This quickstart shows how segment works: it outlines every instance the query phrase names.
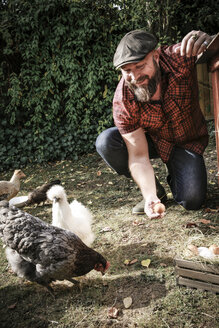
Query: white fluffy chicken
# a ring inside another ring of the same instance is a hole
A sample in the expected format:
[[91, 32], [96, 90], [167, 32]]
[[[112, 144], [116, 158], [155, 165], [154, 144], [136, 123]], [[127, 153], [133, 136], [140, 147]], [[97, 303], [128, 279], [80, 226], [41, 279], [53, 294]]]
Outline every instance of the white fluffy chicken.
[[48, 199], [53, 202], [52, 209], [52, 225], [68, 230], [74, 233], [88, 246], [90, 246], [94, 240], [95, 237], [93, 233], [91, 228], [92, 220], [92, 215], [90, 211], [82, 204], [76, 200], [69, 204], [67, 198], [66, 193], [63, 187], [59, 185], [54, 185], [48, 190], [47, 195]]

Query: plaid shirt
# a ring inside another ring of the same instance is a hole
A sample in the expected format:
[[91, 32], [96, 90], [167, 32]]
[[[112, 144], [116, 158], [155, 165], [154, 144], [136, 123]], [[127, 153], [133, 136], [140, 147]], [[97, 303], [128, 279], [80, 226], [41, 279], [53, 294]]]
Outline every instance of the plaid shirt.
[[158, 49], [160, 56], [159, 63], [161, 71], [162, 87], [162, 101], [151, 101], [147, 103], [141, 103], [137, 101], [132, 91], [124, 84], [124, 77], [120, 80], [115, 93], [113, 103], [113, 115], [115, 124], [118, 128], [121, 134], [129, 133], [141, 127], [150, 135], [163, 162], [167, 162], [174, 145], [176, 145], [195, 152], [202, 155], [208, 143], [208, 133], [206, 123], [199, 104], [198, 86], [195, 65], [195, 57], [188, 58], [180, 55], [173, 52], [175, 46], [163, 46]]

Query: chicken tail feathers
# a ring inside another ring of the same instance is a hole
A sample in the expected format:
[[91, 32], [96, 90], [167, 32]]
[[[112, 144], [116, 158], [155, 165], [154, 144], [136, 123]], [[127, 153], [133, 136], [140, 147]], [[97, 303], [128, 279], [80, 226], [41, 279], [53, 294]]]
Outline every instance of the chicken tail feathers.
[[34, 264], [27, 261], [23, 258], [14, 250], [9, 247], [7, 247], [5, 253], [6, 253], [6, 257], [14, 273], [18, 274], [16, 275], [22, 278], [25, 278], [31, 281], [34, 281], [36, 277], [36, 267]]

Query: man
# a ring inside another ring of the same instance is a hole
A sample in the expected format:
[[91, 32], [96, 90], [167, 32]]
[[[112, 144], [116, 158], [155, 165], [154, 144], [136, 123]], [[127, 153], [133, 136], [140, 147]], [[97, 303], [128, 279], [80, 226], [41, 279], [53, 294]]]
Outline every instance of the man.
[[164, 188], [160, 184], [154, 174], [153, 168], [150, 162], [150, 158], [161, 158], [166, 165], [168, 170], [167, 180], [170, 186], [174, 199], [188, 210], [199, 209], [205, 200], [207, 185], [207, 175], [204, 160], [202, 155], [208, 143], [208, 134], [205, 120], [199, 107], [198, 86], [196, 75], [195, 64], [197, 56], [204, 51], [213, 38], [202, 31], [192, 31], [185, 36], [181, 43], [171, 46], [164, 46], [157, 48], [157, 40], [153, 35], [142, 30], [135, 30], [126, 34], [120, 42], [114, 56], [114, 67], [121, 70], [122, 76], [115, 93], [113, 103], [113, 116], [116, 127], [108, 129], [99, 135], [96, 142], [96, 147], [98, 152], [109, 166], [118, 173], [130, 177], [130, 174], [138, 185], [143, 196], [143, 200], [132, 209], [135, 214], [146, 213], [149, 218], [162, 216], [154, 211], [154, 205], [160, 202], [166, 197]]

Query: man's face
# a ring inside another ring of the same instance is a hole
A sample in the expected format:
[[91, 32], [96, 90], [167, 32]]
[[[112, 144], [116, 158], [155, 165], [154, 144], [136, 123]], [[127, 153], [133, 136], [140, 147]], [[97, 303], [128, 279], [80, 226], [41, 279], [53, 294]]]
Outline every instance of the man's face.
[[160, 81], [160, 69], [157, 62], [158, 55], [154, 56], [154, 52], [150, 52], [142, 61], [136, 63], [132, 63], [122, 66], [121, 71], [123, 76], [125, 80], [126, 85], [133, 91], [138, 101], [143, 102], [148, 102], [152, 98], [156, 91], [158, 85]]

